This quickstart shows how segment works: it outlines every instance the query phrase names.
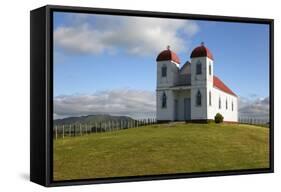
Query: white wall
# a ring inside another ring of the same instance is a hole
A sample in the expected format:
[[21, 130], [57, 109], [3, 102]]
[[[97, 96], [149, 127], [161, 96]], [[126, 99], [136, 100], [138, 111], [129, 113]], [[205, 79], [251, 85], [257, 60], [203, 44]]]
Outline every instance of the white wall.
[[[207, 97], [208, 99], [208, 108], [207, 106], [208, 119], [214, 119], [214, 117], [216, 114], [217, 113], [221, 113], [223, 116], [225, 121], [237, 122], [238, 120], [238, 101], [237, 97], [234, 96], [224, 92], [216, 88], [209, 88], [208, 91], [211, 91], [211, 100], [212, 98], [211, 106], [209, 106], [209, 96]], [[219, 96], [221, 99], [221, 108], [219, 108]], [[228, 102], [228, 107], [226, 110], [226, 99]], [[234, 107], [232, 112], [232, 101], [233, 103], [233, 107]]]
[[[157, 90], [161, 90], [162, 91], [157, 91], [156, 106], [157, 110], [156, 111], [156, 119], [160, 121], [163, 120], [167, 121], [165, 120], [173, 121], [175, 116], [174, 113], [174, 95], [172, 91], [167, 89], [172, 86], [173, 86], [177, 83], [179, 74], [179, 64], [172, 61], [160, 61], [158, 62], [157, 63]], [[163, 91], [165, 91], [167, 100], [167, 106], [166, 108], [162, 108], [162, 99]], [[166, 77], [162, 77], [162, 69], [163, 65], [167, 67], [167, 73]]]
[[[176, 63], [172, 61], [161, 61], [157, 62], [157, 88], [163, 88], [172, 86], [178, 81], [179, 69], [179, 64]], [[162, 66], [166, 66], [167, 68], [167, 75], [166, 77], [162, 77]]]
[[[174, 119], [174, 95], [172, 91], [173, 90], [159, 90], [161, 91], [157, 91], [157, 101], [156, 106], [157, 108], [156, 119], [159, 121], [163, 120], [168, 121], [173, 121]], [[165, 92], [167, 101], [167, 106], [166, 108], [162, 108], [162, 98], [163, 92]]]
[[182, 66], [180, 70], [180, 74], [190, 74], [191, 72], [191, 65], [190, 64], [186, 64]]
[[[191, 90], [191, 119], [194, 120], [198, 120], [207, 119], [207, 108], [206, 91], [206, 87], [198, 86], [193, 86]], [[198, 90], [201, 92], [201, 106], [197, 106], [196, 102], [196, 98]]]
[[[192, 58], [191, 61], [191, 87], [192, 85], [191, 92], [191, 119], [194, 120], [198, 120], [207, 119], [207, 102], [206, 98], [207, 84], [206, 80], [207, 78], [207, 70], [208, 68], [206, 66], [208, 62], [208, 58], [206, 57], [198, 57], [196, 58]], [[201, 62], [202, 68], [202, 74], [196, 74], [196, 66], [199, 61]], [[196, 97], [199, 90], [201, 94], [201, 106], [197, 106], [196, 101]]]

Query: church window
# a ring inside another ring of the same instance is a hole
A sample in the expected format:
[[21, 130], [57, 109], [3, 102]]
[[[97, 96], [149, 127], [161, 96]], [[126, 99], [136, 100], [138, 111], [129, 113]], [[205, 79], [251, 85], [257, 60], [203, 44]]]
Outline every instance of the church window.
[[211, 91], [209, 91], [209, 106], [213, 105], [212, 104], [212, 100], [210, 99], [212, 99], [211, 95]]
[[202, 74], [202, 65], [200, 61], [196, 64], [196, 73], [197, 75]]
[[232, 100], [232, 112], [234, 109], [234, 105]]
[[211, 63], [209, 63], [209, 75], [212, 75], [212, 71], [210, 70], [212, 70]]
[[226, 111], [228, 108], [228, 102], [226, 98]]
[[219, 109], [221, 109], [221, 98], [219, 96]]
[[197, 106], [201, 106], [201, 92], [198, 90], [196, 97], [196, 104]]
[[166, 77], [167, 75], [167, 67], [166, 66], [162, 66], [162, 67], [161, 71], [162, 77]]
[[164, 92], [162, 96], [162, 108], [166, 108], [167, 106], [167, 98], [165, 92]]

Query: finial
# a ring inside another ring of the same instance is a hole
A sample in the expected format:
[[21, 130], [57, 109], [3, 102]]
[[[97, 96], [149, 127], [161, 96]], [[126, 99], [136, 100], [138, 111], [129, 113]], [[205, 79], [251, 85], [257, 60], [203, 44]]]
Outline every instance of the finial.
[[167, 50], [170, 50], [170, 45], [167, 45]]
[[204, 46], [204, 42], [202, 40], [201, 45], [202, 46]]

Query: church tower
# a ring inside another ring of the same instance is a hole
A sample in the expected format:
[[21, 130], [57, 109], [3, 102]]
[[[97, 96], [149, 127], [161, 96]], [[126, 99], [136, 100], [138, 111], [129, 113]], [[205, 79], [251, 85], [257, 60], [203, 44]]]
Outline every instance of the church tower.
[[180, 61], [176, 53], [170, 50], [170, 46], [167, 46], [167, 49], [162, 51], [157, 57], [156, 59], [157, 65], [157, 97], [156, 95], [157, 104], [156, 102], [157, 108], [157, 120], [161, 121], [162, 120], [168, 120], [173, 121], [174, 119], [174, 112], [173, 110], [175, 105], [174, 100], [174, 94], [172, 90], [169, 88], [176, 85], [178, 81], [179, 71], [179, 67]]
[[196, 120], [203, 120], [208, 119], [208, 109], [212, 104], [212, 98], [213, 76], [213, 56], [209, 49], [205, 46], [203, 41], [200, 46], [196, 47], [192, 52], [190, 58], [191, 56], [191, 113], [191, 119]]

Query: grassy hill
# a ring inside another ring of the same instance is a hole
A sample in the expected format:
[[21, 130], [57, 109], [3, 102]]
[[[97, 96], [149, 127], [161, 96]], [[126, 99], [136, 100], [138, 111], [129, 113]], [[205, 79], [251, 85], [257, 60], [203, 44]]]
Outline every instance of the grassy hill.
[[54, 125], [58, 125], [73, 124], [80, 124], [100, 122], [107, 121], [124, 120], [133, 120], [132, 118], [125, 116], [120, 116], [102, 115], [89, 115], [85, 116], [75, 117], [70, 117], [62, 119], [58, 119], [54, 120]]
[[157, 124], [155, 125], [112, 132], [93, 134], [77, 137], [68, 137], [54, 141], [54, 180], [82, 179], [139, 175], [149, 175], [173, 173], [180, 173], [210, 171], [261, 168], [269, 168], [269, 129], [256, 126], [247, 125], [211, 124]]

